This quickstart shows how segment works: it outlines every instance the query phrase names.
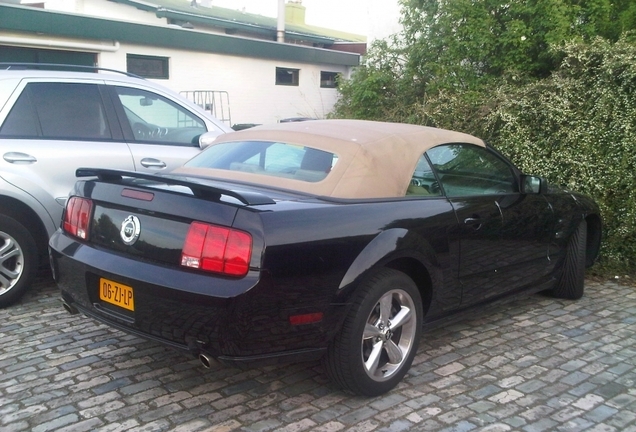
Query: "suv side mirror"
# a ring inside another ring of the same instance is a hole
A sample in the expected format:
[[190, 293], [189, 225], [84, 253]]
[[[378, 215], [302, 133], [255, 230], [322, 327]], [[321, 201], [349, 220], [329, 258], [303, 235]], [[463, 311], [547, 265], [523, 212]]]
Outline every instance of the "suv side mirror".
[[522, 175], [520, 179], [521, 181], [521, 193], [526, 194], [536, 194], [545, 193], [547, 190], [547, 181], [539, 176]]
[[200, 135], [198, 140], [199, 144], [199, 147], [203, 149], [207, 147], [213, 143], [219, 135], [219, 132], [209, 131]]

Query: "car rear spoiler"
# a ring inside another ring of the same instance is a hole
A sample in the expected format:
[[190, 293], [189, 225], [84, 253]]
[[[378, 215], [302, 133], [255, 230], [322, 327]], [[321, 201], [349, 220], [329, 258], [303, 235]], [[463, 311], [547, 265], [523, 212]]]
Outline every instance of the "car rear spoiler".
[[123, 177], [143, 179], [158, 184], [177, 185], [189, 188], [195, 197], [216, 201], [220, 200], [222, 195], [233, 197], [246, 205], [260, 205], [275, 204], [274, 199], [259, 193], [242, 190], [238, 191], [216, 187], [211, 185], [204, 184], [181, 177], [166, 175], [149, 174], [132, 171], [95, 168], [78, 168], [76, 171], [76, 177], [80, 178], [87, 177], [97, 177], [100, 181], [108, 183], [123, 184]]

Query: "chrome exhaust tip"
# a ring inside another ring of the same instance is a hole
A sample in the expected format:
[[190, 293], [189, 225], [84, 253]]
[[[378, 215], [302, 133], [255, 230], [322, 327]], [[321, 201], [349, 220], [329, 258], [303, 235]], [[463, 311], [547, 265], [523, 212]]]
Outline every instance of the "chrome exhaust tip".
[[63, 308], [70, 314], [73, 315], [75, 315], [79, 313], [79, 310], [75, 307], [65, 301], [62, 301]]
[[199, 356], [199, 360], [203, 366], [204, 368], [209, 369], [215, 364], [217, 363], [216, 360], [205, 353], [200, 353]]

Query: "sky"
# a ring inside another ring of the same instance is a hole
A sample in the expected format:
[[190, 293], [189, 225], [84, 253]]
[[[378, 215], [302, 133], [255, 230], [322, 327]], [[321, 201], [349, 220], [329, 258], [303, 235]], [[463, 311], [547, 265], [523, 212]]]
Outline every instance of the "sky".
[[[307, 24], [367, 36], [369, 42], [374, 39], [383, 39], [400, 30], [399, 21], [399, 10], [398, 0], [302, 0], [302, 4], [306, 9], [305, 21]], [[278, 0], [212, 0], [212, 5], [222, 7], [239, 10], [245, 9], [245, 12], [253, 13], [276, 18], [278, 7]]]

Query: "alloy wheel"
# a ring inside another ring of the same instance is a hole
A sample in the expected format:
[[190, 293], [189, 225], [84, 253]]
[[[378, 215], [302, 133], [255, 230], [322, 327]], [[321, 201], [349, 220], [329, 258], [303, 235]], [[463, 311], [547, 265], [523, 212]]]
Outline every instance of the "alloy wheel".
[[0, 296], [13, 288], [19, 280], [23, 272], [25, 259], [24, 254], [18, 242], [10, 235], [4, 232], [0, 231]]
[[387, 292], [380, 298], [369, 314], [362, 337], [362, 344], [361, 353], [366, 373], [372, 379], [376, 381], [384, 381], [388, 379], [399, 370], [406, 360], [414, 344], [417, 331], [417, 322], [414, 301], [408, 293], [400, 289], [395, 289]]

